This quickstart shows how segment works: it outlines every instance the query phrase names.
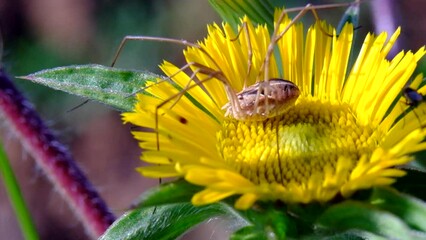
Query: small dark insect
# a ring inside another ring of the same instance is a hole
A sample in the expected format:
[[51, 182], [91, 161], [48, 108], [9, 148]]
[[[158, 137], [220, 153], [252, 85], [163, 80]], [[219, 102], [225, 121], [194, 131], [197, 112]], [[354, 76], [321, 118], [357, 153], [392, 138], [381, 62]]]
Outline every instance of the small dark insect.
[[416, 107], [423, 102], [425, 102], [426, 100], [426, 96], [423, 95], [417, 91], [409, 87], [407, 87], [403, 90], [403, 94], [406, 99], [406, 104], [412, 107]]
[[416, 114], [415, 108], [417, 108], [421, 103], [426, 102], [426, 96], [424, 95], [423, 95], [416, 90], [412, 88], [409, 87], [405, 87], [402, 93], [405, 99], [406, 99], [405, 104], [410, 107], [403, 112], [404, 116], [410, 111], [414, 112], [413, 113], [419, 121], [420, 123], [421, 121], [421, 120], [417, 113]]

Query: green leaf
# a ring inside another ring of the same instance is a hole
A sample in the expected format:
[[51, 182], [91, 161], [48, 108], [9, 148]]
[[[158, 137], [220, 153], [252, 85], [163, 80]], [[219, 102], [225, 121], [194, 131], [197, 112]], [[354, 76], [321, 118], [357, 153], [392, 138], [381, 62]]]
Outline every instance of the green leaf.
[[89, 64], [91, 65], [80, 65], [61, 67], [40, 71], [20, 78], [29, 80], [59, 90], [101, 102], [123, 111], [131, 111], [135, 103], [135, 99], [133, 95], [139, 91], [144, 87], [147, 81], [155, 81], [159, 76], [152, 73], [119, 69], [107, 67], [100, 65]]
[[305, 222], [312, 223], [328, 208], [328, 204], [313, 203], [309, 203], [311, 204], [289, 204], [288, 207], [288, 212], [293, 216], [297, 216], [297, 220], [301, 220]]
[[225, 216], [228, 212], [227, 206], [221, 203], [208, 205], [199, 207], [196, 207], [189, 203], [179, 203], [175, 204], [164, 205], [157, 207], [139, 208], [125, 214], [112, 225], [100, 239], [103, 240], [138, 240], [151, 239], [162, 240], [175, 239], [183, 234], [196, 225], [211, 218], [221, 216]]
[[358, 27], [359, 17], [360, 8], [359, 3], [355, 3], [355, 4], [350, 5], [342, 16], [337, 28], [337, 34], [340, 34], [345, 24], [349, 23], [353, 24], [354, 27]]
[[426, 180], [425, 182], [426, 177], [426, 173], [423, 168], [414, 168], [412, 167], [408, 168], [406, 167], [402, 169], [407, 173], [405, 176], [398, 178], [397, 182], [392, 186], [398, 190], [398, 191], [412, 195], [423, 200], [426, 200]]
[[352, 230], [359, 230], [369, 232], [377, 235], [394, 239], [415, 239], [415, 233], [409, 229], [409, 227], [400, 219], [388, 212], [376, 208], [371, 205], [352, 201], [345, 201], [345, 202], [335, 205], [326, 210], [323, 215], [321, 215], [317, 221], [318, 229], [333, 233], [337, 233]]
[[[415, 160], [409, 163], [409, 167], [411, 167], [417, 170], [424, 172], [426, 172], [426, 151], [421, 151], [414, 154]], [[422, 86], [426, 85], [426, 78], [423, 82], [422, 80], [421, 86]], [[414, 110], [416, 109], [412, 109], [412, 111]], [[419, 71], [421, 71], [420, 69]]]
[[259, 231], [259, 229], [257, 227], [253, 226], [246, 226], [248, 227], [244, 227], [233, 233], [231, 237], [229, 238], [232, 240], [266, 240], [268, 239], [266, 233], [263, 231]]
[[189, 183], [182, 179], [172, 182], [163, 184], [146, 192], [140, 197], [135, 205], [135, 209], [127, 213], [114, 223], [101, 239], [109, 240], [110, 239], [174, 239], [180, 236], [196, 225], [209, 219], [220, 216], [227, 217], [223, 220], [229, 220], [233, 223], [228, 225], [231, 231], [249, 224], [240, 214], [227, 204], [223, 203], [219, 203], [197, 207], [193, 206], [190, 202], [193, 195], [203, 188]]
[[325, 240], [367, 240], [365, 239], [372, 240], [386, 240], [389, 238], [385, 238], [365, 231], [355, 230], [351, 230], [344, 232], [340, 233], [322, 234], [315, 234], [307, 236], [302, 237], [299, 239], [308, 240], [320, 240], [318, 239]]
[[136, 202], [135, 205], [137, 207], [146, 207], [157, 206], [165, 204], [186, 202], [190, 202], [191, 199], [194, 194], [202, 189], [201, 187], [191, 184], [184, 180], [180, 179], [173, 182], [166, 183], [159, 186], [151, 189], [143, 193]]
[[231, 237], [231, 239], [275, 239], [285, 239], [290, 231], [291, 232], [293, 227], [290, 223], [287, 215], [285, 209], [279, 208], [273, 203], [265, 203], [245, 211], [241, 211], [241, 215], [249, 222], [249, 226], [241, 229], [234, 233]]
[[383, 209], [393, 213], [398, 216], [402, 219], [408, 224], [415, 229], [421, 231], [426, 232], [426, 203], [414, 198], [404, 194], [399, 193], [395, 190], [383, 188], [376, 188], [373, 193], [371, 200], [372, 204]]
[[274, 5], [268, 0], [247, 0], [243, 1], [239, 0], [209, 0], [210, 3], [223, 19], [225, 21], [229, 23], [236, 30], [238, 25], [240, 24], [240, 18], [246, 15], [255, 23], [264, 24], [268, 24], [268, 27], [273, 28]]

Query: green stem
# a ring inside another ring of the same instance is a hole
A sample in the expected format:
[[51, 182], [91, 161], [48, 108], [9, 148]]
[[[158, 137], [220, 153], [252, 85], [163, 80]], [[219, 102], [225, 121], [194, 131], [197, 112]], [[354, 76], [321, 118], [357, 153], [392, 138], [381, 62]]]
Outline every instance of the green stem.
[[16, 217], [20, 226], [25, 239], [28, 240], [35, 240], [39, 239], [36, 229], [34, 225], [27, 207], [23, 198], [18, 184], [16, 178], [10, 165], [7, 157], [4, 151], [2, 146], [0, 144], [0, 174], [4, 183], [7, 192], [12, 206], [15, 212]]

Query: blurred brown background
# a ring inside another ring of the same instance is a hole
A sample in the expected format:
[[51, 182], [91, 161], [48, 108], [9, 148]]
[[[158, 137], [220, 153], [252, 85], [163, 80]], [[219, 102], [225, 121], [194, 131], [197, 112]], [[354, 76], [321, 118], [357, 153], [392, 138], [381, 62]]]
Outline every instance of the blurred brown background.
[[[94, 63], [110, 65], [114, 51], [124, 35], [138, 35], [161, 36], [195, 41], [204, 37], [206, 33], [206, 23], [221, 21], [206, 0], [139, 0], [114, 1], [110, 0], [0, 0], [0, 23], [4, 41], [3, 64], [11, 75], [24, 75], [44, 69], [73, 64], [83, 64]], [[47, 120], [60, 138], [71, 150], [75, 158], [117, 216], [123, 213], [140, 193], [157, 184], [159, 180], [142, 178], [134, 169], [142, 164], [139, 160], [140, 150], [130, 134], [130, 126], [122, 124], [119, 112], [97, 103], [91, 102], [70, 112], [66, 112], [84, 100], [79, 98], [22, 80], [15, 81], [31, 100], [45, 120]], [[82, 227], [58, 193], [54, 190], [41, 171], [4, 124], [0, 124], [0, 135], [22, 188], [23, 193], [42, 239], [88, 239]], [[394, 0], [374, 0], [374, 4], [368, 1], [361, 6], [360, 32], [374, 29], [371, 21], [379, 21], [370, 17], [373, 11], [382, 21], [377, 28], [382, 29], [394, 20], [397, 25], [404, 26], [400, 46], [415, 50], [426, 43], [425, 0], [398, 1]], [[149, 42], [137, 43], [133, 42], [128, 45], [118, 61], [117, 67], [147, 70], [160, 73], [157, 66], [164, 58], [182, 66], [182, 47], [163, 43]], [[0, 239], [23, 239], [2, 184], [0, 184]], [[183, 239], [221, 239], [224, 235], [220, 232], [219, 223], [212, 222], [206, 227], [197, 230]], [[344, 9], [319, 10], [319, 16], [336, 24]], [[286, 1], [286, 7], [306, 5], [301, 1]], [[323, 4], [327, 1], [315, 1], [314, 4]], [[383, 6], [389, 6], [389, 11]]]

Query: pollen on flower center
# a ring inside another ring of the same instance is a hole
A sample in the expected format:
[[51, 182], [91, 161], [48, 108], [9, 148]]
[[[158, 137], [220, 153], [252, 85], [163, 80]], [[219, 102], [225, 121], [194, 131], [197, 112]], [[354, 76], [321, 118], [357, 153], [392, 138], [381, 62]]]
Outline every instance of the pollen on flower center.
[[222, 128], [217, 134], [217, 141], [218, 149], [227, 164], [255, 183], [270, 183], [287, 184], [291, 182], [304, 183], [314, 174], [318, 172], [324, 172], [325, 168], [335, 168], [339, 158], [344, 157], [353, 162], [347, 163], [351, 168], [355, 166], [356, 162], [364, 154], [370, 155], [377, 146], [379, 140], [371, 126], [359, 126], [349, 106], [345, 104], [335, 105], [305, 98], [298, 101], [296, 105], [283, 114], [263, 121], [239, 121], [228, 117], [223, 121]]

